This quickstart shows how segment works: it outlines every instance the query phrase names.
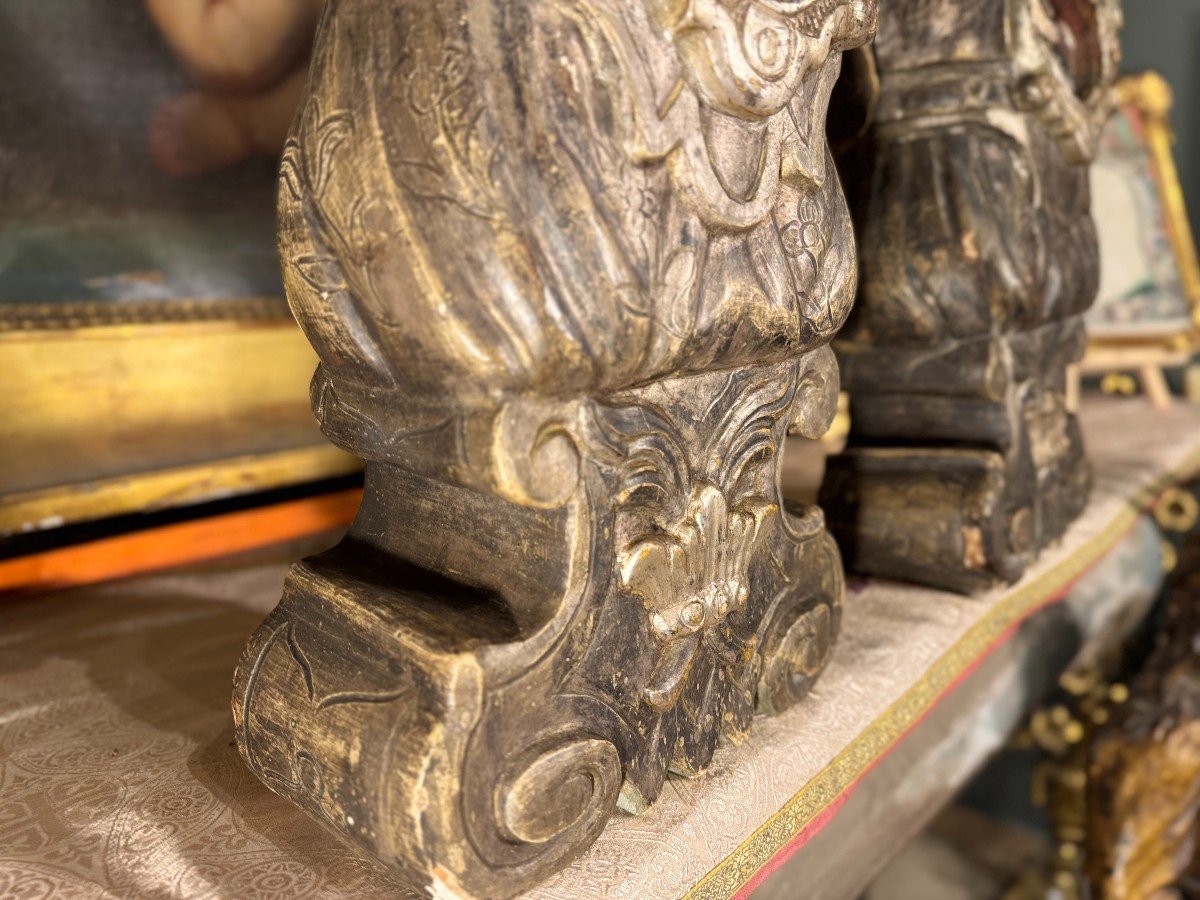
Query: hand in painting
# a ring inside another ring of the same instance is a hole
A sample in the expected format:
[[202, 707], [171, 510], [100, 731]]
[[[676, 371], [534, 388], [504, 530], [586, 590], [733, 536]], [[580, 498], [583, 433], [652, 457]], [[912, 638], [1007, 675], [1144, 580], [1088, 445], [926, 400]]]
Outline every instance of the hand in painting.
[[145, 0], [149, 13], [199, 87], [168, 99], [159, 106], [150, 122], [148, 138], [150, 154], [160, 170], [173, 177], [190, 178], [221, 170], [256, 155], [273, 156], [279, 155], [306, 80], [308, 53], [324, 0]]

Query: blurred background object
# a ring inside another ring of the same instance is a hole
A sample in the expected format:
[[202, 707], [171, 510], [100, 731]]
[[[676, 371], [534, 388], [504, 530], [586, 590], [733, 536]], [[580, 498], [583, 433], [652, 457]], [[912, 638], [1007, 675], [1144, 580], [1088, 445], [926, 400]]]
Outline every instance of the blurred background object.
[[158, 108], [192, 88], [193, 78], [178, 61], [143, 5], [114, 0], [80, 4], [65, 0], [8, 4], [0, 8], [0, 255], [0, 303], [55, 303], [98, 300], [122, 302], [282, 296], [274, 243], [274, 161], [266, 158], [204, 179], [182, 182], [161, 173], [150, 156], [148, 134]]
[[[309, 409], [308, 384], [317, 361], [286, 308], [276, 250], [274, 200], [278, 156], [303, 83], [311, 37], [321, 5], [317, 0], [167, 0], [49, 1], [0, 5], [0, 378], [7, 406], [0, 423], [0, 561], [161, 523], [165, 511], [190, 505], [194, 516], [228, 509], [230, 497], [253, 496], [284, 502], [329, 489], [352, 488], [359, 463], [324, 440]], [[245, 546], [229, 528], [230, 551]]]
[[176, 95], [160, 103], [149, 126], [149, 147], [152, 158], [164, 173], [179, 177], [193, 177], [224, 169], [257, 155], [273, 159], [279, 157], [306, 80], [308, 55], [323, 0], [146, 0], [147, 8], [179, 59], [196, 81], [197, 88]]
[[1175, 149], [1184, 196], [1189, 200], [1189, 213], [1193, 232], [1200, 231], [1200, 51], [1200, 0], [1128, 0], [1124, 3], [1125, 25], [1122, 33], [1123, 71], [1131, 74], [1149, 70], [1157, 71], [1171, 87], [1176, 97], [1173, 124], [1177, 141]]
[[1116, 88], [1117, 106], [1103, 132], [1091, 174], [1091, 203], [1100, 249], [1100, 279], [1098, 297], [1087, 315], [1089, 338], [1087, 351], [1071, 378], [1072, 404], [1077, 403], [1079, 374], [1101, 375], [1101, 389], [1108, 391], [1115, 378], [1127, 379], [1132, 394], [1138, 386], [1150, 404], [1162, 410], [1170, 406], [1172, 395], [1166, 375], [1168, 369], [1189, 369], [1200, 335], [1200, 264], [1174, 157], [1171, 118], [1173, 99], [1171, 88], [1158, 72], [1149, 71], [1121, 79]]

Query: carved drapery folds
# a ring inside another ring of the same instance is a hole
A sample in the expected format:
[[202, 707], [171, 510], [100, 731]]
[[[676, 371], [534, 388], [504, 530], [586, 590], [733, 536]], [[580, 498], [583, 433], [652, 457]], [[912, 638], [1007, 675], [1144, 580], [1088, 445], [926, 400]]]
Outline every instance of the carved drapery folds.
[[967, 592], [1017, 578], [1042, 547], [1059, 536], [1085, 504], [1090, 477], [1075, 419], [1064, 406], [1064, 369], [1084, 351], [1083, 313], [1093, 300], [1098, 280], [1097, 244], [1089, 211], [1087, 164], [1111, 102], [1121, 15], [1116, 0], [892, 0], [883, 8], [874, 52], [880, 85], [871, 128], [841, 162], [858, 232], [862, 268], [858, 303], [837, 345], [844, 385], [852, 395], [850, 449], [830, 463], [823, 499], [850, 566], [858, 571], [900, 577]]
[[839, 626], [841, 563], [818, 510], [784, 503], [779, 492], [780, 447], [788, 430], [817, 437], [834, 416], [839, 376], [828, 343], [850, 312], [856, 272], [851, 226], [823, 129], [842, 50], [867, 41], [875, 26], [875, 0], [330, 0], [315, 46], [310, 87], [282, 162], [280, 238], [289, 302], [322, 361], [313, 382], [313, 405], [330, 439], [367, 459], [365, 500], [349, 536], [334, 550], [294, 566], [281, 603], [250, 641], [236, 680], [235, 719], [242, 755], [269, 786], [417, 882], [490, 897], [511, 894], [560, 867], [593, 841], [617, 805], [635, 813], [657, 797], [668, 769], [691, 775], [709, 763], [719, 736], [741, 737], [756, 707], [777, 712], [802, 698], [824, 666]]

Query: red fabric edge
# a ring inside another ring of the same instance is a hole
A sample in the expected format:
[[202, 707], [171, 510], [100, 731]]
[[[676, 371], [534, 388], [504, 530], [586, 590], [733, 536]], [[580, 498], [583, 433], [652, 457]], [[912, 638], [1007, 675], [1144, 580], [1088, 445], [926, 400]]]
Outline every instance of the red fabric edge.
[[[869, 774], [954, 691], [972, 675], [988, 656], [1009, 640], [1026, 621], [1049, 606], [1064, 599], [1077, 582], [1090, 571], [1089, 567], [1015, 621], [972, 661], [903, 732], [896, 737], [848, 786], [750, 878], [742, 886], [733, 896], [733, 900], [746, 900], [761, 884], [770, 875], [801, 849], [833, 819]], [[1122, 535], [1122, 540], [1136, 525], [1136, 521]]]

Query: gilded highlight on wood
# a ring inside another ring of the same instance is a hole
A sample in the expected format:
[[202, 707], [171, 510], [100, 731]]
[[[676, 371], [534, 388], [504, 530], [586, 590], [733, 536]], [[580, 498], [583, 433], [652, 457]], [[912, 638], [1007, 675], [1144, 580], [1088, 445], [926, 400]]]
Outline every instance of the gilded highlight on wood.
[[777, 713], [802, 699], [825, 666], [838, 629], [843, 585], [840, 559], [818, 509], [783, 502], [779, 487], [782, 442], [789, 431], [819, 437], [837, 412], [838, 371], [828, 344], [847, 316], [856, 288], [852, 225], [824, 133], [827, 107], [843, 51], [869, 41], [876, 23], [875, 0], [331, 0], [315, 43], [310, 87], [284, 154], [280, 200], [281, 244], [289, 303], [321, 359], [313, 384], [313, 405], [330, 440], [367, 461], [365, 499], [348, 537], [335, 549], [292, 568], [281, 603], [252, 638], [237, 674], [234, 708], [240, 752], [267, 785], [422, 886], [459, 895], [508, 897], [560, 868], [591, 844], [617, 808], [636, 815], [658, 797], [668, 770], [692, 776], [708, 765], [720, 736], [741, 740], [756, 709]]
[[862, 263], [858, 302], [836, 347], [850, 397], [852, 429], [847, 452], [831, 460], [822, 499], [851, 569], [968, 592], [1017, 579], [1044, 546], [1058, 538], [1086, 503], [1091, 478], [1076, 419], [1067, 408], [1065, 370], [1085, 349], [1082, 314], [1095, 298], [1099, 274], [1096, 236], [1090, 216], [1088, 168], [1101, 127], [1112, 108], [1121, 14], [1117, 0], [891, 0], [883, 6], [873, 53], [879, 82], [868, 131], [839, 161], [852, 201]]

